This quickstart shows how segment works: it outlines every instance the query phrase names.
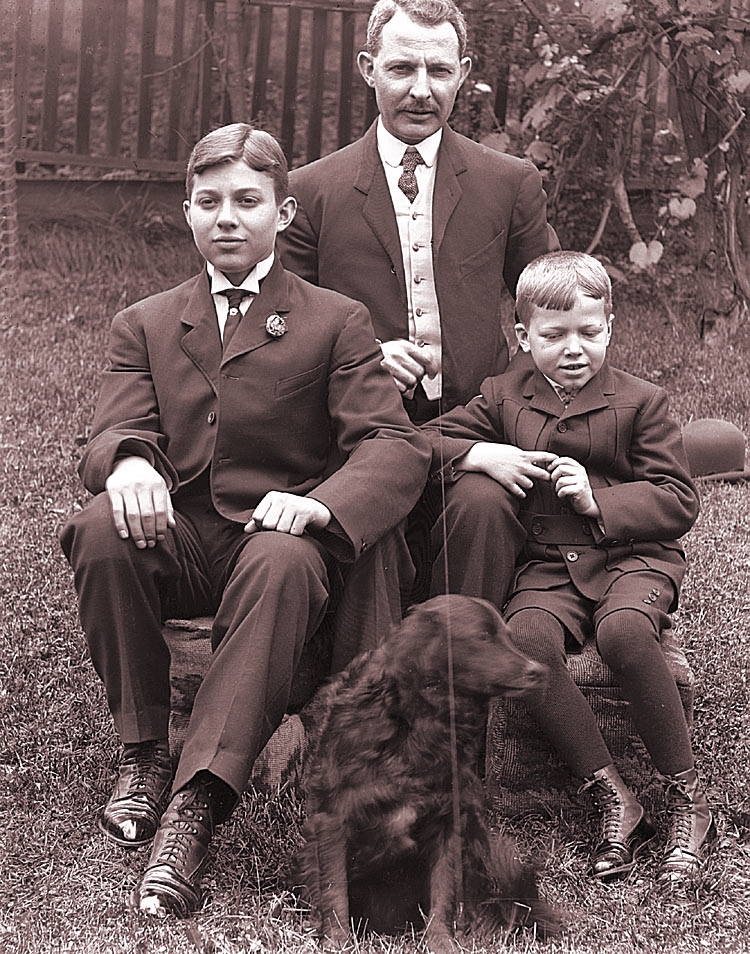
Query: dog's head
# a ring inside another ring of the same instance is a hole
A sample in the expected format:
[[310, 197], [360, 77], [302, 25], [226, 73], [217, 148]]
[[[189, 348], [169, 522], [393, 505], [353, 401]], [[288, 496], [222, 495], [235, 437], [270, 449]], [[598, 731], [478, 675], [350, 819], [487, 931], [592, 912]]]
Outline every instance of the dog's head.
[[433, 598], [412, 608], [390, 642], [389, 657], [403, 679], [417, 686], [444, 682], [447, 686], [451, 670], [454, 691], [459, 695], [489, 698], [495, 696], [521, 695], [540, 688], [546, 683], [547, 667], [526, 657], [513, 645], [509, 629], [495, 607], [485, 600], [457, 595], [447, 595]]

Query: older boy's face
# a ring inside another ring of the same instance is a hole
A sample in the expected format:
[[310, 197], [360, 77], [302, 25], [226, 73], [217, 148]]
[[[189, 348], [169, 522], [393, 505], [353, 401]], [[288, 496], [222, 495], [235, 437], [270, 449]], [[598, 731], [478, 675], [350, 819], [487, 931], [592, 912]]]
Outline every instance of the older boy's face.
[[184, 204], [185, 217], [192, 231], [195, 243], [202, 256], [220, 270], [235, 284], [240, 284], [256, 264], [271, 255], [277, 233], [286, 228], [292, 220], [296, 209], [294, 198], [287, 198], [281, 203], [276, 199], [273, 180], [269, 174], [251, 169], [240, 160], [214, 166], [195, 176], [191, 197]]
[[603, 301], [585, 296], [580, 293], [574, 306], [570, 311], [555, 311], [536, 307], [527, 328], [520, 324], [514, 326], [521, 349], [530, 353], [538, 369], [557, 384], [567, 389], [579, 389], [600, 370], [604, 362], [611, 335], [613, 315], [607, 314]]

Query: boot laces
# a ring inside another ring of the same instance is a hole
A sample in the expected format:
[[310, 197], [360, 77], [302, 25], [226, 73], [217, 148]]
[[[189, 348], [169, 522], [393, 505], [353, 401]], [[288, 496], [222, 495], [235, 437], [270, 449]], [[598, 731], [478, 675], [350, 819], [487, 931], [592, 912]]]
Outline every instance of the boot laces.
[[691, 839], [693, 830], [694, 812], [693, 800], [683, 784], [679, 781], [670, 781], [665, 794], [665, 799], [671, 819], [671, 824], [666, 849], [667, 853], [675, 848], [685, 850]]
[[163, 745], [156, 740], [141, 744], [131, 753], [125, 753], [121, 763], [123, 767], [133, 766], [134, 770], [131, 781], [130, 789], [149, 789], [152, 777], [154, 783], [158, 782], [158, 778], [165, 770], [164, 760], [165, 754]]
[[206, 833], [210, 809], [207, 801], [195, 796], [191, 803], [178, 808], [164, 830], [164, 838], [160, 852], [160, 860], [166, 863], [181, 867], [193, 845], [195, 837], [200, 837]]
[[591, 794], [596, 810], [602, 817], [602, 836], [604, 840], [615, 841], [620, 834], [620, 824], [623, 812], [623, 805], [618, 795], [617, 790], [604, 779], [594, 778], [585, 782], [579, 790], [579, 794], [591, 789]]

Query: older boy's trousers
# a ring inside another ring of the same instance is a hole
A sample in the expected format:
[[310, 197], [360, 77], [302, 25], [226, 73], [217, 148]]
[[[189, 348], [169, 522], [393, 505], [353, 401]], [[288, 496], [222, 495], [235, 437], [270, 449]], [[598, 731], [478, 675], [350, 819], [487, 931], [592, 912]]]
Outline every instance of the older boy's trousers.
[[206, 496], [187, 501], [176, 514], [177, 525], [157, 547], [140, 550], [116, 532], [107, 494], [99, 495], [64, 527], [60, 543], [74, 570], [81, 622], [95, 667], [106, 688], [108, 703], [123, 743], [167, 737], [170, 706], [169, 653], [162, 636], [162, 622], [168, 618], [216, 614], [212, 638], [214, 651], [211, 666], [198, 692], [175, 781], [176, 791], [204, 768], [221, 778], [239, 794], [244, 790], [255, 759], [285, 714], [294, 672], [305, 642], [322, 623], [337, 563], [321, 544], [308, 535], [297, 537], [269, 530], [247, 535], [241, 526], [218, 515]]

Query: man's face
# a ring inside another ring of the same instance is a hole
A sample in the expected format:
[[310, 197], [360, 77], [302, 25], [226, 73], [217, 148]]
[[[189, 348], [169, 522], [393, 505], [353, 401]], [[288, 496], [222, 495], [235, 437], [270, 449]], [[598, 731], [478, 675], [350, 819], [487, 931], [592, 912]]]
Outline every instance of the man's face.
[[576, 303], [570, 311], [557, 311], [536, 307], [526, 329], [521, 323], [514, 326], [521, 349], [530, 353], [537, 368], [551, 380], [566, 389], [579, 389], [600, 370], [604, 362], [611, 334], [613, 316], [607, 313], [603, 301], [585, 296], [579, 292]]
[[216, 165], [195, 176], [190, 199], [184, 202], [184, 212], [196, 245], [203, 257], [226, 275], [235, 284], [240, 284], [256, 264], [270, 255], [274, 247], [276, 234], [286, 228], [292, 220], [296, 209], [294, 198], [285, 198], [280, 204], [275, 195], [273, 178], [268, 174], [251, 169], [243, 162], [238, 161]]
[[358, 65], [366, 83], [375, 89], [377, 103], [384, 126], [395, 137], [408, 144], [417, 144], [441, 128], [449, 118], [459, 89], [470, 71], [471, 62], [468, 57], [460, 58], [458, 37], [452, 25], [446, 22], [438, 26], [426, 26], [414, 21], [399, 9], [383, 29], [380, 48], [375, 57], [363, 51], [358, 55]]

